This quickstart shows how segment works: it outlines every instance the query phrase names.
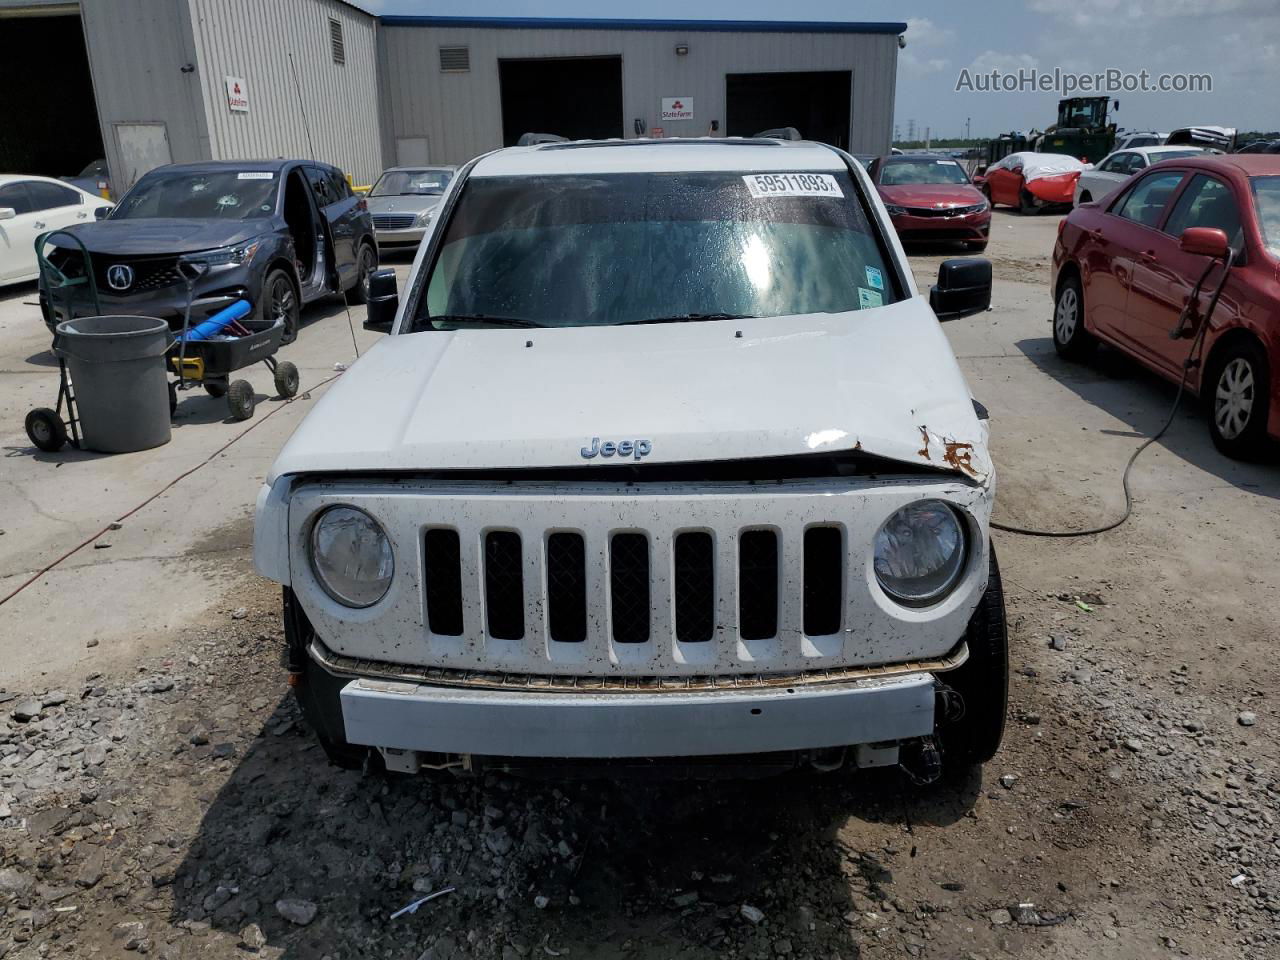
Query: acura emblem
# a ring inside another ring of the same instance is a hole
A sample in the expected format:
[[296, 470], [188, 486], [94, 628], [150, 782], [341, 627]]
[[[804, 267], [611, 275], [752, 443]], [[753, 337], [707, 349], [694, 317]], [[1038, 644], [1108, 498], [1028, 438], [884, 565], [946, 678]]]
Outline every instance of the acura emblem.
[[121, 291], [126, 290], [132, 285], [134, 278], [134, 271], [130, 266], [122, 264], [114, 264], [109, 267], [106, 275], [109, 286], [113, 289]]

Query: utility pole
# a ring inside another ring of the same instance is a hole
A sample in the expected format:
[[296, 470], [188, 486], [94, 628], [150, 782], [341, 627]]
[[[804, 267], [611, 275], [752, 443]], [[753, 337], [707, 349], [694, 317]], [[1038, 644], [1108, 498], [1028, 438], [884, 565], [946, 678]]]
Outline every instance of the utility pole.
[[968, 140], [970, 139], [970, 118], [967, 117], [966, 120], [965, 135], [965, 139]]
[[916, 123], [914, 119], [908, 119], [907, 138], [909, 142], [914, 142], [916, 138]]
[[931, 143], [931, 128], [926, 126], [925, 131], [925, 150], [929, 151]]

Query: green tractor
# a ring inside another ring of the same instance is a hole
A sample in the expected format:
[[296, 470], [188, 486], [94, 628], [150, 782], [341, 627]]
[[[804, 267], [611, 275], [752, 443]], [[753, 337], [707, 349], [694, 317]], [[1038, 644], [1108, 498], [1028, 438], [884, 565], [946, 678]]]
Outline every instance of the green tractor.
[[1106, 96], [1065, 98], [1059, 101], [1057, 123], [1047, 128], [1034, 142], [1033, 148], [1036, 152], [1064, 154], [1076, 157], [1084, 162], [1096, 163], [1112, 151], [1115, 143], [1116, 124], [1108, 122], [1108, 109], [1119, 110], [1119, 103]]

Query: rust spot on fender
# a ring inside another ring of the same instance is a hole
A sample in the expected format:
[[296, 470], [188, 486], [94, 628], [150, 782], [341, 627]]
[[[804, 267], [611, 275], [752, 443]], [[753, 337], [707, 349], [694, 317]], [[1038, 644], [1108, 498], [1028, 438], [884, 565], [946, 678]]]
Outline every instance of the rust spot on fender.
[[918, 455], [927, 460], [930, 459], [929, 446], [929, 435], [927, 427], [922, 425], [918, 429], [920, 430], [923, 444], [922, 450], [918, 451]]
[[978, 474], [973, 468], [971, 461], [973, 444], [953, 441], [946, 441], [943, 457], [946, 462], [956, 469], [961, 471], [972, 477], [977, 478]]

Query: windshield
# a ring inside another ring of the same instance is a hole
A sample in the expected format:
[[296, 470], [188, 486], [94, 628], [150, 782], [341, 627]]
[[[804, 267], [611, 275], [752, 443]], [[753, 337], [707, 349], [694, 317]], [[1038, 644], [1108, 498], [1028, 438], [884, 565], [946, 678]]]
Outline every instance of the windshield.
[[880, 183], [887, 186], [911, 184], [966, 184], [970, 181], [962, 166], [951, 160], [931, 160], [929, 161], [899, 161], [886, 163], [880, 175]]
[[452, 178], [452, 171], [423, 169], [410, 171], [396, 170], [385, 172], [379, 179], [370, 192], [370, 196], [427, 195], [441, 195]]
[[1280, 257], [1280, 176], [1253, 177], [1252, 184], [1255, 206], [1264, 245], [1273, 256]]
[[245, 219], [270, 216], [274, 213], [277, 178], [273, 171], [236, 171], [232, 170], [200, 173], [186, 171], [154, 172], [145, 175], [126, 195], [112, 213], [111, 219], [148, 218]]
[[474, 178], [468, 181], [448, 225], [412, 330], [476, 326], [589, 326], [847, 311], [870, 308], [899, 299], [878, 239], [847, 171], [817, 174], [641, 173], [531, 177]]

